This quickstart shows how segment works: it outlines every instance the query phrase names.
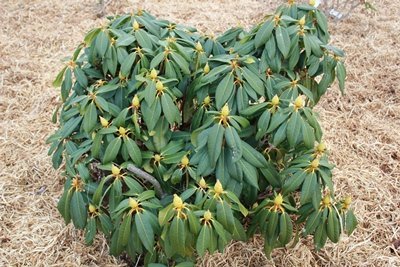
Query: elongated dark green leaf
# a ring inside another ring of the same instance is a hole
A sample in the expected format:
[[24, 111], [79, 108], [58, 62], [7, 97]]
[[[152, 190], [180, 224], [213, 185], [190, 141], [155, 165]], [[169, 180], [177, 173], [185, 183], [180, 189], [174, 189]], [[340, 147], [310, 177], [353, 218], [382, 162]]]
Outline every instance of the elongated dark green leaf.
[[283, 186], [283, 192], [286, 194], [294, 191], [298, 189], [303, 182], [307, 174], [307, 172], [300, 170], [294, 174], [288, 179], [286, 181]]
[[325, 244], [327, 239], [326, 226], [326, 224], [320, 224], [317, 228], [315, 233], [314, 236], [314, 243], [316, 250], [318, 250], [322, 248]]
[[97, 36], [96, 39], [96, 49], [100, 57], [104, 57], [105, 54], [109, 46], [110, 41], [109, 38], [108, 33], [105, 33], [105, 31], [100, 31]]
[[221, 152], [222, 147], [222, 143], [225, 129], [220, 123], [216, 124], [212, 127], [208, 136], [207, 146], [208, 150], [208, 153], [211, 165], [214, 167], [216, 163]]
[[53, 82], [53, 86], [56, 87], [62, 86], [61, 85], [62, 81], [64, 76], [64, 74], [67, 68], [67, 66], [65, 66], [58, 74], [56, 77], [56, 78]]
[[133, 63], [134, 63], [136, 56], [136, 52], [133, 52], [127, 56], [121, 65], [121, 67], [120, 71], [123, 76], [128, 77], [131, 71]]
[[339, 87], [341, 91], [342, 94], [344, 94], [345, 85], [346, 71], [346, 70], [343, 63], [340, 61], [338, 61], [336, 67], [336, 73], [339, 83]]
[[74, 191], [74, 192], [71, 199], [70, 208], [70, 212], [73, 223], [75, 227], [79, 229], [83, 229], [85, 227], [87, 220], [87, 210], [86, 205], [83, 199], [82, 193], [77, 191]]
[[182, 73], [187, 75], [190, 74], [189, 64], [182, 56], [175, 52], [173, 52], [170, 54], [173, 60], [179, 67]]
[[242, 140], [242, 154], [245, 160], [250, 163], [254, 166], [258, 168], [262, 168], [267, 166], [267, 162], [263, 155], [251, 146], [246, 142]]
[[161, 104], [159, 98], [156, 98], [156, 99], [150, 107], [145, 101], [141, 106], [141, 110], [143, 114], [143, 118], [148, 128], [148, 130], [153, 130], [159, 119], [161, 114]]
[[258, 95], [263, 96], [265, 95], [265, 91], [263, 82], [258, 75], [254, 73], [249, 69], [245, 67], [242, 69], [243, 75], [246, 80], [254, 90], [255, 91], [256, 91]]
[[138, 234], [141, 241], [144, 246], [150, 253], [153, 251], [154, 247], [154, 233], [149, 217], [147, 213], [149, 211], [143, 211], [143, 213], [136, 213], [135, 218], [135, 224], [137, 228]]
[[349, 210], [346, 214], [345, 223], [346, 230], [348, 235], [350, 236], [353, 232], [358, 224], [357, 219], [354, 214], [353, 210]]
[[267, 41], [271, 36], [272, 32], [274, 28], [274, 22], [271, 20], [266, 20], [257, 32], [255, 38], [255, 47], [257, 48], [261, 46], [267, 42]]
[[118, 242], [120, 246], [124, 247], [128, 244], [128, 240], [130, 235], [131, 226], [132, 216], [131, 214], [126, 214], [123, 219], [121, 224], [119, 228]]
[[152, 49], [152, 43], [151, 38], [150, 38], [148, 33], [141, 29], [135, 31], [135, 36], [137, 41], [141, 47], [145, 48]]
[[221, 81], [218, 85], [216, 91], [215, 95], [216, 105], [217, 109], [221, 109], [230, 97], [232, 95], [234, 88], [234, 78], [232, 74], [233, 73], [228, 73]]
[[317, 178], [315, 174], [316, 173], [308, 173], [305, 178], [302, 187], [301, 192], [301, 196], [300, 203], [303, 204], [304, 204], [311, 200], [311, 198], [314, 192], [313, 190], [316, 188], [317, 182]]
[[186, 236], [185, 228], [183, 219], [180, 218], [176, 216], [173, 220], [169, 229], [169, 238], [174, 248], [180, 255], [184, 255], [186, 246], [185, 244]]
[[196, 249], [199, 256], [203, 256], [210, 245], [211, 235], [211, 231], [210, 226], [209, 226], [206, 224], [204, 224], [199, 234], [196, 244]]
[[290, 48], [290, 40], [289, 35], [287, 29], [281, 26], [279, 26], [275, 28], [276, 34], [276, 39], [278, 48], [281, 52], [285, 59], [286, 58], [287, 58], [289, 54]]
[[203, 77], [202, 81], [207, 84], [210, 83], [211, 83], [216, 80], [219, 76], [231, 70], [231, 66], [229, 65], [223, 65], [216, 67], [212, 69], [211, 69], [209, 73]]
[[278, 212], [274, 211], [270, 213], [268, 222], [267, 223], [266, 240], [268, 243], [273, 244], [273, 243], [277, 236], [276, 237], [276, 232], [279, 226], [278, 224], [279, 222], [279, 216]]
[[164, 115], [168, 122], [172, 125], [176, 122], [179, 122], [179, 111], [177, 107], [174, 103], [171, 97], [167, 94], [163, 94], [161, 97], [161, 102]]
[[103, 94], [111, 92], [117, 90], [119, 88], [119, 84], [109, 84], [99, 87], [98, 91], [96, 91], [100, 94]]
[[85, 241], [86, 245], [91, 245], [95, 236], [96, 232], [96, 221], [95, 217], [91, 217], [88, 221], [87, 225], [86, 226]]
[[290, 216], [285, 212], [281, 214], [279, 224], [280, 231], [279, 236], [279, 240], [283, 246], [289, 243], [292, 237], [293, 231], [293, 227]]
[[305, 230], [304, 235], [307, 235], [312, 233], [315, 231], [316, 227], [320, 225], [321, 223], [321, 218], [322, 214], [320, 211], [316, 210], [309, 216], [305, 225]]
[[234, 226], [234, 218], [232, 210], [232, 208], [229, 204], [224, 201], [217, 203], [217, 208], [216, 217], [219, 222], [223, 225], [226, 230], [231, 231], [233, 230]]
[[226, 143], [231, 150], [232, 152], [232, 157], [233, 155], [232, 161], [235, 162], [239, 160], [242, 156], [242, 145], [241, 140], [235, 128], [228, 126], [229, 127], [225, 128], [225, 137]]
[[123, 35], [117, 39], [116, 44], [117, 47], [125, 46], [129, 46], [130, 45], [136, 40], [134, 36], [129, 34], [125, 34]]
[[83, 123], [83, 127], [85, 131], [85, 132], [90, 133], [96, 125], [97, 123], [97, 110], [95, 105], [93, 102], [89, 104], [84, 115]]
[[68, 97], [69, 96], [72, 85], [72, 78], [71, 69], [69, 68], [67, 68], [64, 74], [64, 79], [61, 85], [61, 92], [62, 100], [65, 102]]
[[83, 88], [86, 88], [88, 84], [88, 80], [85, 73], [84, 72], [81, 68], [77, 67], [74, 70], [74, 74], [77, 81]]
[[71, 198], [74, 192], [71, 190], [65, 190], [57, 205], [57, 208], [60, 213], [63, 217], [66, 224], [69, 224], [71, 217], [70, 206]]
[[103, 163], [108, 163], [114, 160], [117, 156], [122, 144], [121, 138], [117, 137], [118, 138], [114, 138], [108, 145], [105, 151], [103, 159]]
[[300, 133], [301, 135], [302, 125], [302, 119], [298, 111], [294, 111], [290, 117], [288, 121], [286, 132], [290, 147], [294, 148], [299, 139]]
[[329, 238], [332, 242], [336, 243], [339, 241], [340, 235], [340, 225], [339, 220], [337, 216], [336, 211], [333, 209], [331, 209], [328, 216], [327, 225], [327, 234]]
[[130, 158], [139, 166], [141, 166], [142, 162], [142, 155], [140, 150], [135, 141], [128, 137], [126, 137], [125, 139], [124, 137], [124, 142], [127, 148]]
[[256, 168], [245, 160], [240, 160], [239, 163], [240, 163], [243, 170], [244, 178], [245, 176], [245, 181], [252, 186], [258, 189], [259, 189], [258, 182], [258, 173]]

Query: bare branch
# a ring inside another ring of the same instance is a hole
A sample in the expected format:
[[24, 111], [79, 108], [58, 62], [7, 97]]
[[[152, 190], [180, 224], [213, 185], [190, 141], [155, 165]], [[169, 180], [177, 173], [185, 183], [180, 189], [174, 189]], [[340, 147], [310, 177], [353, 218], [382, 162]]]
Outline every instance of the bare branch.
[[127, 170], [134, 174], [136, 176], [140, 178], [145, 180], [153, 185], [155, 190], [158, 197], [162, 198], [165, 196], [165, 192], [163, 192], [163, 191], [160, 184], [157, 179], [148, 173], [137, 167], [131, 164], [130, 163], [127, 167]]

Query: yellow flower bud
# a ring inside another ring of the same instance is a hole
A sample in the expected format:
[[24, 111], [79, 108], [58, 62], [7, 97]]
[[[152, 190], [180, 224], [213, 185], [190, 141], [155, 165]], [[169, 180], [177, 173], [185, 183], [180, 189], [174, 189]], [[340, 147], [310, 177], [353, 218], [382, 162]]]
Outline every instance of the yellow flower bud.
[[107, 127], [109, 125], [109, 121], [104, 118], [100, 116], [99, 116], [101, 124], [103, 127]]
[[305, 24], [305, 16], [303, 16], [298, 22], [298, 23], [300, 26], [304, 26]]
[[276, 94], [272, 99], [271, 101], [272, 105], [276, 106], [280, 104], [279, 103], [280, 101], [278, 96]]
[[300, 96], [299, 96], [295, 99], [294, 106], [298, 109], [299, 109], [303, 107], [304, 106], [304, 102], [302, 97]]
[[349, 196], [347, 196], [346, 198], [345, 196], [344, 203], [347, 207], [348, 206], [351, 204], [352, 200], [353, 199]]
[[276, 206], [280, 206], [283, 202], [283, 198], [281, 194], [280, 193], [275, 197], [274, 202], [274, 203]]
[[208, 62], [207, 62], [203, 69], [204, 74], [208, 74], [210, 70], [210, 68]]
[[189, 165], [189, 159], [186, 155], [182, 157], [181, 161], [181, 165], [185, 167]]
[[159, 154], [155, 154], [154, 156], [154, 160], [157, 162], [160, 162], [162, 158], [161, 157]]
[[222, 194], [224, 191], [222, 185], [219, 180], [217, 180], [215, 185], [214, 186], [214, 190], [216, 194]]
[[208, 96], [204, 98], [203, 103], [205, 105], [209, 105], [211, 101], [210, 96]]
[[129, 206], [133, 209], [137, 209], [139, 205], [139, 203], [134, 199], [130, 197], [129, 200]]
[[152, 79], [156, 79], [157, 77], [157, 71], [153, 68], [150, 73], [150, 78]]
[[176, 209], [182, 209], [184, 206], [182, 199], [176, 194], [174, 194], [173, 200], [173, 204]]
[[200, 187], [204, 189], [208, 188], [208, 186], [205, 180], [203, 179], [205, 178], [201, 178], [199, 182]]
[[316, 2], [315, 0], [309, 0], [309, 5], [314, 6], [315, 6]]
[[120, 126], [122, 127], [119, 127], [118, 132], [119, 130], [119, 134], [122, 136], [125, 136], [127, 132], [127, 131], [124, 127]]
[[139, 30], [140, 26], [138, 22], [135, 20], [134, 20], [133, 24], [133, 28], [135, 31]]
[[323, 201], [323, 203], [325, 206], [329, 206], [331, 202], [331, 201], [329, 193], [328, 195], [324, 196]]
[[135, 95], [132, 100], [132, 106], [135, 108], [139, 108], [140, 106], [140, 101], [137, 95]]
[[201, 52], [203, 51], [203, 48], [200, 42], [197, 42], [195, 46], [196, 51]]
[[225, 117], [229, 116], [230, 111], [229, 108], [228, 104], [225, 104], [221, 111], [221, 115]]
[[317, 151], [322, 153], [323, 152], [326, 150], [326, 145], [322, 142], [318, 144], [316, 148]]
[[156, 85], [156, 89], [158, 92], [162, 92], [164, 90], [164, 86], [162, 82], [161, 81], [157, 81]]
[[94, 205], [90, 204], [89, 203], [89, 208], [88, 208], [90, 213], [94, 213], [96, 211], [96, 207]]
[[203, 218], [204, 218], [205, 221], [210, 221], [212, 219], [212, 215], [210, 211], [208, 209], [204, 214]]
[[319, 160], [318, 159], [314, 159], [311, 163], [310, 165], [312, 169], [317, 169], [319, 166]]
[[113, 164], [111, 168], [112, 173], [114, 176], [118, 176], [119, 175], [121, 170], [119, 169], [121, 168], [119, 168]]

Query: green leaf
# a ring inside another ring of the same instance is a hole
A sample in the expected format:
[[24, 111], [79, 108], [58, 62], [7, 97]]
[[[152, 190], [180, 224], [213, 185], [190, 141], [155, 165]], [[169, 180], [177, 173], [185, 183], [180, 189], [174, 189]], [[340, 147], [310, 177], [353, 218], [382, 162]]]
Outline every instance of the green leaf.
[[88, 85], [88, 80], [85, 73], [84, 72], [81, 68], [77, 67], [75, 67], [74, 72], [74, 74], [78, 83], [84, 88], [86, 88]]
[[274, 23], [272, 20], [268, 20], [266, 21], [265, 21], [261, 27], [260, 27], [255, 36], [255, 47], [257, 48], [261, 46], [266, 43], [269, 38], [271, 37], [273, 29], [274, 29]]
[[220, 65], [222, 66], [218, 66], [212, 69], [211, 69], [209, 73], [203, 77], [202, 81], [207, 84], [211, 83], [216, 80], [219, 76], [220, 75], [225, 73], [232, 69], [230, 65]]
[[286, 181], [283, 186], [283, 193], [286, 194], [287, 194], [296, 190], [299, 189], [300, 186], [303, 182], [307, 174], [308, 173], [302, 170], [299, 170], [288, 179]]
[[57, 208], [60, 213], [63, 217], [66, 224], [67, 224], [70, 222], [71, 218], [70, 206], [71, 198], [74, 192], [71, 190], [65, 190], [57, 205]]
[[289, 243], [292, 237], [293, 231], [293, 227], [290, 216], [289, 217], [288, 213], [285, 212], [281, 214], [279, 224], [280, 229], [279, 240], [282, 245], [285, 245]]
[[232, 159], [233, 162], [237, 162], [242, 156], [242, 147], [241, 140], [235, 128], [229, 126], [225, 128], [225, 137], [226, 143], [230, 149], [231, 149], [233, 158]]
[[128, 45], [130, 45], [136, 40], [134, 36], [129, 34], [125, 34], [123, 35], [117, 39], [116, 43], [116, 47], [130, 46]]
[[300, 203], [303, 204], [304, 204], [311, 200], [312, 195], [317, 185], [317, 178], [315, 173], [308, 173], [305, 178], [302, 187], [301, 192], [301, 196]]
[[157, 123], [160, 117], [161, 113], [161, 104], [159, 98], [156, 98], [156, 102], [155, 100], [151, 106], [150, 106], [145, 102], [143, 102], [141, 106], [141, 110], [143, 115], [143, 118], [146, 124], [149, 131], [153, 130]]
[[110, 41], [109, 38], [108, 33], [105, 33], [105, 31], [100, 31], [97, 36], [96, 39], [96, 49], [100, 57], [104, 57], [105, 54], [109, 46]]
[[302, 119], [298, 111], [294, 111], [290, 117], [288, 121], [286, 132], [288, 141], [291, 148], [294, 148], [297, 143], [300, 133], [301, 135], [302, 125]]
[[259, 189], [258, 182], [258, 173], [256, 168], [252, 165], [246, 161], [242, 160], [240, 160], [239, 163], [240, 163], [243, 170], [243, 173], [247, 183], [254, 187], [258, 190]]
[[267, 225], [266, 237], [266, 241], [272, 245], [276, 238], [276, 233], [278, 226], [279, 219], [279, 215], [277, 211], [272, 211], [269, 216], [269, 219]]
[[229, 191], [227, 191], [226, 194], [228, 198], [236, 204], [238, 205], [240, 211], [243, 215], [244, 216], [246, 217], [247, 216], [249, 212], [248, 211], [243, 205], [240, 201], [238, 197], [233, 193]]
[[121, 138], [117, 137], [118, 138], [114, 138], [108, 145], [105, 151], [103, 159], [103, 164], [108, 163], [114, 161], [117, 156], [122, 144]]
[[320, 224], [317, 228], [315, 233], [314, 236], [314, 243], [316, 250], [318, 250], [322, 248], [325, 244], [327, 239], [326, 226], [325, 224]]
[[173, 60], [179, 67], [182, 73], [188, 75], [190, 74], [189, 64], [182, 56], [175, 52], [173, 52], [170, 54]]
[[135, 36], [137, 41], [141, 47], [145, 48], [152, 49], [152, 42], [150, 38], [148, 33], [141, 29], [140, 29], [136, 31], [135, 32]]
[[126, 146], [130, 157], [137, 166], [141, 166], [142, 162], [142, 155], [140, 150], [135, 141], [128, 137], [127, 137], [123, 139]]
[[130, 213], [127, 213], [124, 217], [122, 222], [119, 228], [118, 242], [120, 246], [124, 247], [128, 244], [128, 240], [130, 235], [131, 226], [132, 216]]
[[242, 140], [242, 154], [244, 159], [252, 165], [258, 168], [262, 168], [267, 166], [267, 162], [263, 155], [251, 146], [246, 142]]
[[305, 230], [304, 235], [307, 235], [314, 232], [317, 226], [319, 226], [321, 223], [321, 218], [322, 214], [320, 211], [316, 210], [308, 217], [308, 218], [305, 225]]
[[233, 73], [228, 73], [221, 81], [218, 85], [216, 90], [215, 97], [216, 105], [217, 109], [221, 109], [228, 100], [232, 94], [234, 89], [234, 78], [232, 74]]
[[198, 255], [202, 257], [205, 253], [207, 249], [208, 249], [210, 245], [211, 235], [211, 231], [210, 226], [209, 226], [206, 224], [204, 224], [199, 234], [198, 238], [196, 242], [196, 248]]
[[56, 87], [62, 86], [61, 85], [62, 81], [64, 76], [64, 74], [67, 68], [67, 66], [65, 66], [58, 74], [56, 77], [56, 78], [53, 82], [53, 86]]
[[214, 167], [218, 159], [221, 152], [225, 128], [219, 123], [217, 124], [216, 124], [212, 127], [208, 136], [208, 140], [207, 145], [208, 149], [208, 153], [211, 165]]
[[96, 232], [96, 221], [95, 217], [91, 217], [88, 221], [87, 225], [86, 226], [85, 241], [86, 245], [91, 245], [95, 236]]
[[341, 91], [342, 94], [344, 94], [345, 84], [346, 74], [346, 70], [343, 63], [340, 61], [338, 61], [336, 67], [336, 73], [339, 83], [339, 87]]
[[127, 77], [128, 77], [131, 71], [132, 67], [133, 64], [136, 58], [136, 52], [133, 52], [127, 56], [121, 65], [121, 67], [120, 71], [122, 76]]
[[340, 235], [340, 227], [339, 220], [337, 216], [336, 211], [333, 209], [332, 208], [329, 212], [327, 223], [327, 235], [332, 242], [336, 243], [339, 241]]
[[84, 229], [87, 221], [87, 211], [86, 204], [83, 199], [82, 193], [77, 191], [74, 191], [74, 192], [71, 199], [70, 208], [70, 212], [73, 223], [76, 228], [80, 229]]
[[120, 87], [119, 84], [109, 84], [102, 86], [98, 88], [97, 93], [99, 94], [103, 94], [111, 92], [116, 90]]
[[186, 230], [185, 228], [183, 219], [180, 218], [176, 216], [173, 220], [170, 226], [169, 231], [169, 238], [176, 252], [181, 255], [184, 255], [186, 246], [185, 244], [186, 236]]
[[286, 28], [282, 27], [283, 26], [279, 26], [275, 28], [276, 34], [276, 39], [278, 48], [286, 60], [287, 56], [288, 57], [290, 49], [290, 40], [289, 35]]
[[234, 227], [234, 218], [232, 210], [232, 208], [229, 204], [224, 201], [218, 201], [217, 206], [216, 218], [224, 227], [226, 229], [230, 231], [232, 231]]
[[67, 68], [64, 75], [64, 79], [61, 85], [61, 94], [63, 102], [65, 102], [68, 97], [69, 96], [72, 85], [72, 78], [71, 69], [69, 68]]
[[92, 101], [88, 106], [84, 115], [83, 124], [83, 128], [86, 133], [90, 133], [96, 125], [97, 123], [97, 110], [95, 105]]
[[353, 210], [349, 210], [348, 212], [347, 210], [345, 221], [345, 225], [347, 233], [350, 236], [352, 234], [355, 229], [357, 225], [358, 224], [357, 219], [354, 214]]
[[135, 224], [137, 228], [138, 234], [141, 241], [144, 246], [150, 253], [153, 251], [154, 247], [154, 234], [152, 226], [149, 218], [148, 211], [143, 211], [143, 213], [136, 213], [135, 218]]
[[179, 122], [180, 115], [179, 111], [177, 107], [174, 103], [171, 97], [167, 94], [163, 94], [161, 97], [161, 103], [163, 111], [164, 114], [168, 122], [172, 125], [175, 123], [173, 122]]
[[265, 91], [263, 82], [258, 75], [254, 73], [249, 69], [245, 67], [242, 68], [243, 75], [246, 80], [258, 95], [263, 96], [265, 95]]

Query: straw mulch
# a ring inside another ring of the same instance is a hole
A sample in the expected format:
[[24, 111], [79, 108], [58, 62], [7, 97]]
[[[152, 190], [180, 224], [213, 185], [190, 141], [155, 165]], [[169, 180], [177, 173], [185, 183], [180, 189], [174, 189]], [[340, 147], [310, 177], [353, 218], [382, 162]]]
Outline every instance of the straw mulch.
[[[123, 262], [109, 256], [106, 243], [100, 236], [91, 248], [84, 245], [82, 233], [64, 224], [56, 209], [56, 203], [61, 194], [63, 181], [59, 171], [53, 171], [47, 152], [48, 148], [44, 140], [56, 128], [50, 121], [51, 114], [58, 100], [58, 91], [51, 87], [51, 82], [62, 65], [60, 59], [71, 54], [87, 30], [105, 20], [97, 17], [98, 8], [96, 0], [84, 1], [75, 0], [23, 1], [4, 0], [0, 6], [0, 199], [0, 266], [123, 266]], [[337, 166], [334, 175], [339, 196], [352, 195], [354, 200], [353, 206], [360, 221], [359, 227], [351, 237], [343, 236], [338, 246], [329, 242], [321, 252], [314, 252], [311, 239], [303, 240], [292, 249], [275, 251], [271, 262], [262, 254], [262, 241], [256, 238], [246, 243], [232, 243], [224, 253], [205, 257], [198, 262], [202, 266], [400, 266], [400, 249], [396, 249], [392, 242], [400, 238], [400, 50], [400, 10], [396, 1], [375, 1], [378, 13], [372, 15], [358, 9], [347, 21], [331, 25], [334, 44], [345, 49], [348, 56], [346, 62], [348, 67], [347, 96], [341, 97], [335, 85], [319, 105], [318, 109], [332, 159]], [[117, 13], [143, 7], [158, 16], [197, 27], [205, 32], [213, 30], [217, 32], [239, 24], [248, 26], [261, 19], [263, 15], [277, 6], [277, 1], [214, 0], [190, 1], [114, 1], [104, 10], [108, 14]]]

